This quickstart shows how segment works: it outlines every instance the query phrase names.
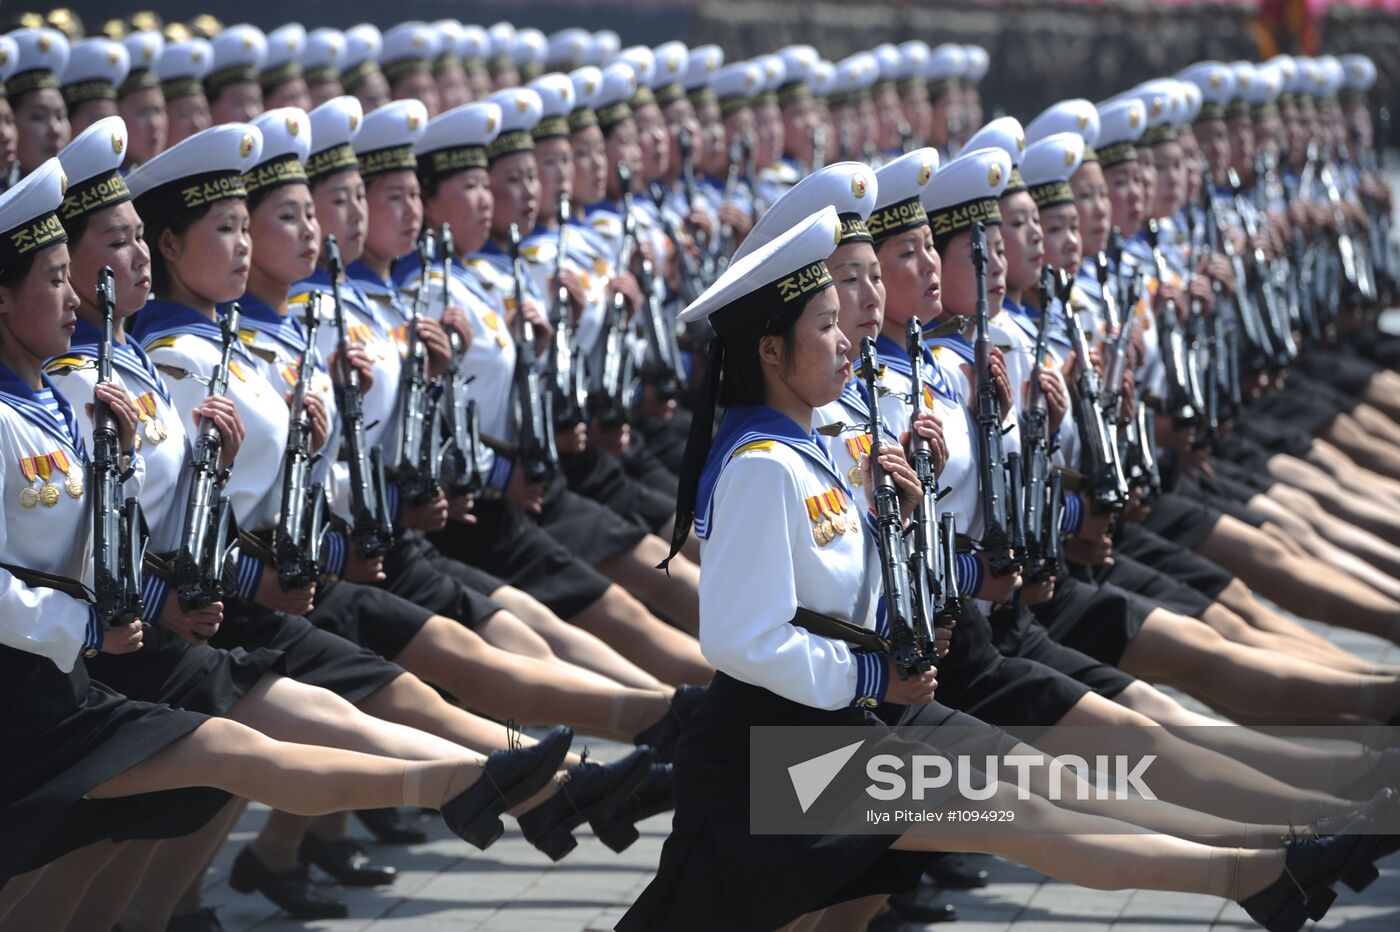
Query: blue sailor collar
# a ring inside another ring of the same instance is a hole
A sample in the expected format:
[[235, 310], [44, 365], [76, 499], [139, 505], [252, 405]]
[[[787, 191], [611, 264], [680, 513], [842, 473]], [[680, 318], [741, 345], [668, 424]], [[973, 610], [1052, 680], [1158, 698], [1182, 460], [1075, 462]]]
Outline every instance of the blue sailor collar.
[[606, 213], [621, 217], [620, 205], [618, 202], [606, 199], [584, 206], [584, 218], [592, 217], [596, 213]]
[[[112, 357], [113, 365], [159, 395], [167, 404], [172, 401], [164, 380], [146, 354], [134, 339], [118, 343], [114, 338]], [[70, 343], [69, 355], [96, 358], [102, 335], [96, 326], [79, 318], [76, 323], [76, 328]]]
[[[222, 345], [222, 333], [218, 324], [197, 311], [182, 304], [157, 299], [148, 302], [137, 315], [136, 322], [130, 333], [132, 339], [148, 350], [157, 341], [163, 338], [191, 334], [217, 345]], [[256, 364], [256, 360], [239, 339], [235, 340], [232, 348], [234, 354], [250, 364]]]
[[21, 417], [57, 441], [71, 453], [76, 461], [86, 466], [88, 459], [85, 445], [72, 406], [54, 386], [46, 374], [41, 374], [42, 386], [50, 392], [58, 405], [62, 420], [61, 424], [56, 420], [41, 398], [41, 392], [32, 388], [4, 364], [0, 364], [0, 402], [6, 403]]
[[[912, 378], [912, 363], [903, 345], [881, 332], [876, 341], [877, 357], [880, 363], [908, 378]], [[922, 349], [922, 374], [927, 385], [944, 398], [954, 403], [960, 402], [959, 394], [936, 361], [927, 344]]]
[[[300, 319], [292, 314], [282, 315], [258, 298], [249, 293], [238, 299], [241, 311], [240, 325], [264, 335], [283, 344], [294, 354], [300, 354], [307, 345], [305, 330]], [[224, 313], [224, 306], [220, 306], [220, 314]]]
[[[1052, 297], [1050, 307], [1047, 339], [1051, 343], [1068, 348], [1073, 345], [1068, 335], [1068, 323], [1059, 299]], [[1033, 339], [1037, 337], [1042, 312], [1028, 304], [1019, 306], [1018, 312], [1011, 315]]]
[[699, 480], [697, 490], [695, 526], [697, 537], [708, 539], [713, 494], [723, 471], [739, 448], [754, 441], [770, 440], [779, 442], [796, 451], [830, 477], [835, 486], [851, 496], [848, 484], [824, 447], [813, 434], [803, 432], [797, 424], [785, 415], [767, 406], [751, 405], [738, 405], [728, 408], [721, 422]]
[[[838, 402], [845, 407], [855, 420], [846, 427], [868, 434], [871, 412], [867, 388], [859, 370], [859, 360], [856, 360], [857, 375], [844, 385]], [[882, 420], [881, 427], [887, 441], [897, 442], [898, 438], [887, 420]]]

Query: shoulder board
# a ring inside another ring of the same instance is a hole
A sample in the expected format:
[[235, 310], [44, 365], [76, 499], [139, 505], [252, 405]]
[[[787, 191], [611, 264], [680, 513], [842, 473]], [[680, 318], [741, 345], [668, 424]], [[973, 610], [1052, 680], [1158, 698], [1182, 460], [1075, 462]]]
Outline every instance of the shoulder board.
[[743, 445], [736, 449], [731, 456], [731, 458], [740, 456], [748, 452], [757, 451], [768, 451], [776, 448], [777, 442], [772, 440], [756, 440]]
[[257, 330], [244, 328], [246, 329], [240, 329], [238, 335], [240, 340], [246, 347], [252, 347], [257, 339]]
[[315, 293], [311, 291], [305, 291], [291, 297], [288, 301], [289, 305], [297, 305], [309, 303]]
[[529, 262], [536, 263], [547, 261], [553, 258], [557, 250], [551, 244], [539, 244], [521, 248], [521, 254], [523, 258]]
[[157, 339], [148, 344], [144, 348], [145, 352], [149, 353], [159, 349], [173, 347], [177, 341], [179, 335], [169, 335]]
[[66, 375], [77, 370], [93, 367], [95, 363], [92, 357], [71, 355], [63, 357], [58, 357], [51, 360], [43, 367], [46, 374], [53, 375]]

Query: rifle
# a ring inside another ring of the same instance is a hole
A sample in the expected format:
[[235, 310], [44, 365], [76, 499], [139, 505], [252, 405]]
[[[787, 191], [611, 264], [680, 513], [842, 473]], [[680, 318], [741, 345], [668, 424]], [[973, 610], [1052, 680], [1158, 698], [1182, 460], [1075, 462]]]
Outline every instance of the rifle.
[[744, 177], [746, 185], [750, 192], [753, 218], [755, 222], [759, 219], [766, 210], [766, 205], [759, 190], [752, 137], [749, 131], [745, 131], [742, 137], [743, 141], [744, 163]]
[[[586, 402], [588, 415], [604, 429], [617, 429], [630, 418], [630, 401], [628, 390], [632, 360], [627, 344], [627, 314], [625, 296], [614, 287], [604, 325], [602, 362], [590, 376]], [[619, 246], [615, 268], [620, 273], [629, 268], [636, 245], [635, 219], [631, 213], [631, 197], [623, 197], [621, 201], [623, 234]], [[622, 190], [627, 191], [631, 173], [620, 161], [615, 170]]]
[[979, 220], [972, 227], [971, 255], [977, 286], [976, 309], [975, 375], [977, 446], [982, 469], [981, 494], [985, 526], [982, 547], [986, 551], [990, 568], [994, 575], [1010, 575], [1020, 569], [1009, 533], [1006, 462], [1002, 446], [1003, 429], [1000, 402], [990, 371], [991, 346], [986, 274], [987, 262], [985, 228]]
[[[191, 460], [192, 479], [182, 528], [181, 543], [175, 555], [173, 581], [182, 611], [192, 612], [222, 600], [235, 586], [239, 553], [236, 523], [229, 499], [220, 493], [228, 478], [230, 471], [218, 469], [222, 440], [211, 418], [204, 417], [198, 425]], [[222, 397], [226, 394], [233, 347], [238, 341], [240, 306], [235, 302], [221, 321], [221, 357], [209, 380], [207, 397]]]
[[319, 556], [326, 527], [325, 512], [326, 499], [324, 487], [312, 481], [311, 470], [319, 455], [311, 452], [311, 426], [305, 410], [305, 400], [312, 376], [316, 331], [319, 323], [317, 295], [307, 301], [304, 327], [306, 343], [297, 362], [296, 375], [289, 412], [288, 438], [282, 462], [282, 482], [279, 515], [272, 536], [272, 556], [283, 591], [306, 589], [317, 581], [320, 575]]
[[387, 483], [380, 447], [368, 448], [359, 374], [349, 359], [350, 342], [347, 318], [341, 295], [342, 258], [335, 237], [331, 235], [325, 239], [326, 268], [331, 281], [335, 323], [338, 339], [337, 364], [340, 376], [334, 389], [343, 424], [344, 450], [349, 470], [352, 501], [350, 535], [361, 559], [371, 559], [384, 556], [393, 540], [393, 529], [387, 503]]
[[576, 332], [568, 289], [563, 285], [562, 274], [567, 248], [567, 233], [570, 222], [570, 204], [567, 196], [561, 193], [557, 208], [558, 223], [557, 250], [554, 272], [555, 287], [552, 320], [555, 330], [547, 356], [545, 371], [550, 379], [555, 425], [571, 428], [584, 420], [583, 407], [583, 368], [577, 355]]
[[[1254, 371], [1261, 371], [1271, 367], [1274, 355], [1256, 315], [1256, 309], [1246, 293], [1249, 281], [1242, 257], [1237, 254], [1226, 229], [1226, 223], [1211, 187], [1209, 171], [1204, 171], [1202, 187], [1208, 216], [1208, 231], [1211, 235], [1211, 252], [1222, 252], [1231, 265], [1236, 290], [1232, 299], [1236, 320], [1247, 342], [1248, 358], [1240, 360]], [[1216, 305], [1215, 316], [1222, 317], [1222, 306]]]
[[1025, 483], [1023, 505], [1026, 550], [1025, 577], [1032, 583], [1041, 582], [1055, 574], [1056, 567], [1047, 560], [1048, 543], [1045, 539], [1047, 508], [1047, 487], [1051, 446], [1046, 399], [1039, 383], [1038, 375], [1047, 351], [1049, 325], [1055, 280], [1054, 270], [1046, 265], [1042, 270], [1039, 282], [1041, 313], [1032, 360], [1031, 377], [1028, 386], [1027, 412], [1022, 425], [1022, 447], [1025, 452]]
[[[1158, 340], [1165, 371], [1166, 395], [1163, 404], [1177, 426], [1189, 425], [1197, 419], [1197, 412], [1191, 401], [1185, 344], [1178, 317], [1178, 309], [1174, 300], [1169, 299], [1164, 302], [1158, 318]], [[1160, 289], [1167, 280], [1168, 270], [1160, 248], [1160, 228], [1156, 218], [1149, 218], [1146, 225], [1146, 239], [1151, 249]]]
[[1250, 253], [1249, 282], [1252, 303], [1257, 312], [1262, 309], [1261, 331], [1273, 350], [1271, 357], [1277, 367], [1286, 367], [1297, 357], [1298, 351], [1287, 315], [1282, 313], [1277, 304], [1275, 293], [1271, 286], [1269, 266], [1259, 243], [1259, 231], [1252, 212], [1241, 196], [1242, 187], [1237, 173], [1232, 167], [1227, 174], [1236, 208], [1251, 247]]
[[876, 506], [877, 541], [880, 557], [887, 615], [890, 625], [891, 655], [901, 679], [919, 675], [935, 666], [933, 642], [921, 639], [914, 626], [908, 571], [908, 558], [904, 551], [903, 526], [898, 494], [893, 480], [880, 465], [878, 455], [882, 439], [876, 380], [875, 347], [873, 338], [864, 337], [861, 348], [862, 366], [870, 398], [871, 478]]
[[[732, 203], [740, 180], [741, 167], [747, 160], [744, 137], [734, 139], [728, 149], [729, 166], [720, 207]], [[728, 222], [722, 221], [718, 236], [718, 247], [713, 259], [712, 276], [716, 279], [727, 267], [737, 244], [735, 237], [736, 232]]]
[[[688, 305], [698, 298], [701, 291], [701, 272], [694, 258], [685, 247], [676, 228], [666, 213], [664, 205], [666, 193], [660, 182], [654, 182], [649, 186], [648, 193], [657, 210], [658, 221], [663, 232], [677, 256], [680, 268], [680, 284], [679, 293], [682, 304]], [[654, 271], [644, 268], [643, 274], [654, 278]], [[641, 262], [648, 267], [650, 262], [643, 256]], [[624, 194], [624, 199], [629, 198], [630, 194]]]
[[[906, 348], [911, 361], [911, 414], [909, 427], [912, 463], [921, 485], [921, 502], [913, 517], [913, 544], [907, 559], [912, 583], [911, 602], [915, 629], [925, 644], [933, 642], [936, 616], [943, 606], [945, 582], [938, 540], [936, 504], [938, 493], [931, 445], [915, 428], [915, 419], [924, 412], [923, 359], [922, 331], [917, 318], [911, 317], [906, 327]], [[871, 394], [871, 407], [877, 406], [878, 396]]]
[[826, 163], [826, 127], [818, 122], [812, 129], [810, 135], [810, 144], [812, 156], [809, 174], [822, 169]]
[[[144, 558], [146, 544], [139, 502], [134, 496], [121, 500], [121, 485], [131, 472], [121, 470], [118, 435], [109, 406], [96, 399], [93, 406], [93, 453], [90, 464], [90, 481], [93, 491], [94, 604], [99, 622], [106, 628], [124, 627], [141, 618], [145, 607], [142, 595]], [[104, 265], [99, 272], [97, 295], [102, 324], [102, 337], [97, 354], [97, 384], [112, 383], [114, 291], [112, 270]]]
[[[643, 321], [647, 350], [641, 373], [643, 379], [654, 384], [659, 396], [664, 399], [674, 398], [679, 392], [685, 378], [674, 326], [662, 311], [656, 293], [653, 265], [644, 254], [639, 254], [639, 284], [644, 298]], [[674, 229], [663, 209], [664, 192], [659, 183], [653, 183], [650, 189], [663, 228], [682, 261], [682, 301], [688, 304], [697, 297], [698, 273], [690, 256], [676, 236]]]
[[[687, 215], [694, 212], [698, 197], [694, 170], [693, 141], [689, 132], [683, 127], [677, 131], [677, 146], [681, 163], [681, 178]], [[698, 228], [694, 231], [693, 238], [702, 259], [702, 265], [695, 270], [695, 282], [702, 290], [709, 280], [707, 268], [712, 251], [712, 246], [703, 229]]]
[[1127, 491], [1118, 463], [1116, 446], [1111, 442], [1105, 419], [1098, 376], [1091, 361], [1088, 345], [1078, 319], [1078, 313], [1068, 299], [1068, 280], [1062, 272], [1060, 279], [1062, 300], [1075, 353], [1075, 420], [1084, 448], [1083, 463], [1087, 489], [1092, 502], [1101, 512], [1112, 513], [1120, 510], [1126, 505]]
[[517, 443], [526, 482], [533, 484], [549, 482], [557, 471], [559, 463], [555, 441], [551, 394], [543, 390], [542, 375], [535, 351], [534, 328], [526, 318], [524, 284], [519, 265], [520, 229], [512, 222], [508, 231], [515, 306], [513, 326], [516, 354], [514, 378], [517, 416]]
[[401, 392], [403, 415], [396, 480], [405, 498], [414, 505], [421, 505], [433, 500], [439, 493], [439, 457], [436, 449], [438, 438], [436, 400], [429, 380], [427, 350], [417, 332], [418, 323], [423, 320], [431, 278], [431, 262], [434, 251], [434, 233], [426, 227], [417, 240], [417, 250], [421, 272], [420, 284], [413, 301], [407, 328], [407, 349], [401, 376]]

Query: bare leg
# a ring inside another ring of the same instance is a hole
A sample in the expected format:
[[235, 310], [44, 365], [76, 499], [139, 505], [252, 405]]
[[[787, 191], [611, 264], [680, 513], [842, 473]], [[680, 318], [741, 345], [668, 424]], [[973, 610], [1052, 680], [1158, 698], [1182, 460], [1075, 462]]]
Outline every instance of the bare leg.
[[[1320, 654], [1324, 654], [1337, 662], [1352, 662], [1358, 658], [1334, 644], [1323, 636], [1275, 611], [1261, 602], [1244, 582], [1235, 577], [1217, 596], [1217, 601], [1229, 609], [1253, 627], [1257, 629], [1306, 643]], [[1374, 668], [1368, 667], [1368, 672]]]
[[1391, 478], [1400, 477], [1400, 449], [1373, 435], [1349, 418], [1342, 416], [1333, 421], [1321, 434], [1324, 439], [1332, 443], [1359, 465]]
[[[1312, 496], [1288, 484], [1276, 483], [1263, 498], [1276, 504], [1278, 508], [1307, 522], [1321, 537], [1361, 559], [1390, 577], [1400, 573], [1400, 548], [1377, 535], [1335, 516], [1322, 507]], [[1254, 509], [1257, 500], [1252, 498], [1248, 505]]]
[[1361, 395], [1362, 399], [1388, 417], [1394, 419], [1400, 419], [1400, 376], [1389, 370], [1381, 370], [1372, 378]]
[[5, 919], [13, 908], [38, 884], [46, 868], [45, 866], [25, 874], [12, 877], [0, 890], [0, 920]]
[[[554, 655], [575, 665], [592, 671], [622, 685], [642, 689], [668, 688], [653, 676], [634, 664], [596, 637], [561, 619], [540, 602], [523, 591], [511, 586], [504, 586], [489, 594], [492, 599], [505, 607], [544, 640]], [[491, 626], [494, 615], [480, 631], [489, 642], [495, 643]]]
[[104, 871], [110, 862], [123, 851], [126, 845], [103, 841], [69, 853], [52, 862], [37, 883], [0, 923], [0, 932], [17, 932], [33, 930], [54, 930], [66, 928], [80, 900], [86, 896], [89, 885], [95, 876]]
[[[81, 897], [67, 924], [68, 932], [83, 932], [113, 929], [121, 919], [123, 932], [143, 932], [135, 926], [127, 925], [123, 918], [123, 911], [135, 896], [134, 892], [145, 873], [151, 857], [161, 843], [156, 841], [131, 841], [123, 845], [118, 856], [113, 858], [105, 868], [93, 874], [85, 895]], [[68, 890], [65, 895], [73, 896], [74, 887]], [[163, 924], [155, 928], [157, 932], [166, 928]]]
[[659, 691], [634, 690], [604, 682], [600, 686], [594, 673], [579, 678], [568, 669], [495, 649], [458, 624], [440, 616], [432, 616], [394, 660], [430, 683], [435, 683], [467, 703], [497, 717], [512, 717], [526, 724], [565, 723], [604, 737], [631, 742], [637, 733], [664, 717], [669, 710], [669, 696]]
[[[1400, 582], [1359, 556], [1336, 544], [1316, 530], [1306, 518], [1284, 506], [1267, 495], [1257, 495], [1248, 502], [1249, 507], [1268, 520], [1263, 529], [1272, 534], [1279, 542], [1351, 576], [1392, 599], [1400, 599]], [[1344, 524], [1358, 535], [1369, 535], [1386, 547], [1391, 547], [1367, 532]], [[1292, 494], [1306, 499], [1306, 494], [1290, 488]], [[1282, 492], [1280, 497], [1289, 498], [1289, 492]]]
[[1373, 498], [1359, 495], [1344, 487], [1328, 472], [1311, 462], [1284, 455], [1277, 455], [1269, 459], [1267, 466], [1269, 474], [1278, 481], [1297, 488], [1312, 496], [1327, 510], [1344, 521], [1365, 529], [1392, 543], [1400, 544], [1400, 521], [1388, 513], [1389, 509], [1377, 509]]
[[1209, 535], [1197, 546], [1196, 551], [1226, 568], [1253, 589], [1306, 617], [1352, 628], [1393, 640], [1400, 639], [1400, 603], [1385, 597], [1361, 583], [1316, 562], [1295, 557], [1267, 535], [1229, 515], [1222, 515]]
[[664, 683], [674, 686], [686, 683], [704, 685], [711, 680], [715, 669], [702, 656], [697, 639], [659, 620], [620, 586], [614, 585], [598, 600], [568, 620], [582, 629], [598, 637], [632, 662]]
[[1229, 710], [1248, 723], [1346, 722], [1354, 714], [1385, 722], [1400, 709], [1400, 680], [1338, 671], [1269, 650], [1229, 641], [1208, 625], [1161, 608], [1151, 612], [1136, 637], [1130, 642], [1118, 666], [1124, 671], [1151, 681], [1169, 682], [1212, 706]]
[[[701, 561], [699, 540], [693, 531], [687, 537], [680, 552], [687, 560], [699, 567]], [[675, 526], [675, 519], [674, 515], [656, 532], [656, 536], [668, 543], [673, 537]]]
[[191, 885], [201, 890], [206, 871], [223, 842], [244, 811], [246, 804], [243, 800], [232, 800], [209, 822], [198, 831], [182, 838], [166, 840], [156, 844], [149, 858], [149, 867], [136, 886], [120, 918], [124, 932], [160, 932], [165, 929], [181, 900], [186, 898]]
[[699, 567], [682, 558], [672, 560], [668, 574], [655, 568], [669, 553], [669, 546], [655, 535], [647, 535], [633, 550], [610, 559], [597, 566], [601, 572], [646, 603], [653, 605], [685, 631], [695, 635], [699, 628]]
[[826, 908], [820, 917], [812, 927], [812, 932], [846, 932], [865, 929], [873, 917], [877, 914], [888, 898], [884, 893], [845, 902]]
[[1362, 659], [1340, 651], [1321, 653], [1308, 641], [1259, 629], [1251, 625], [1229, 608], [1218, 602], [1208, 606], [1201, 618], [1208, 626], [1230, 642], [1286, 655], [1296, 661], [1330, 670], [1361, 674], [1386, 675]]

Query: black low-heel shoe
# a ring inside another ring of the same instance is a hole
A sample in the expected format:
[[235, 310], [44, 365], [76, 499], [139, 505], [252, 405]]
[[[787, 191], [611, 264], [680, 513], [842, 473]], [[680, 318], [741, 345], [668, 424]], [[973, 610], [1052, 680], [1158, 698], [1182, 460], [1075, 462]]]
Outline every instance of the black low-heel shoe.
[[411, 824], [405, 812], [397, 807], [355, 811], [355, 815], [362, 825], [372, 833], [377, 841], [384, 844], [396, 844], [401, 845], [420, 844], [426, 842], [427, 834], [423, 829]]
[[638, 746], [650, 746], [659, 761], [668, 763], [672, 761], [686, 721], [699, 705], [708, 691], [708, 686], [682, 685], [676, 688], [667, 713], [658, 721], [635, 736], [634, 744]]
[[1270, 932], [1296, 932], [1309, 920], [1320, 921], [1337, 897], [1330, 885], [1356, 869], [1358, 864], [1369, 863], [1375, 836], [1339, 834], [1320, 838], [1290, 839], [1285, 843], [1283, 872], [1278, 879], [1257, 894], [1242, 900], [1240, 904], [1253, 919]]
[[645, 819], [674, 809], [675, 801], [671, 765], [667, 763], [653, 763], [634, 793], [611, 811], [602, 813], [590, 820], [590, 826], [597, 838], [614, 852], [622, 852], [640, 837], [634, 824]]
[[1370, 859], [1356, 863], [1339, 878], [1355, 892], [1364, 892], [1380, 875], [1373, 862], [1397, 850], [1397, 835], [1380, 832], [1381, 828], [1393, 825], [1400, 800], [1392, 789], [1379, 790], [1363, 808], [1351, 813], [1318, 818], [1313, 825], [1314, 832], [1320, 836], [1335, 834], [1364, 834], [1371, 836], [1372, 852]]
[[300, 860], [314, 865], [332, 877], [336, 883], [347, 886], [365, 887], [386, 885], [394, 882], [397, 872], [394, 866], [375, 864], [364, 849], [356, 840], [349, 838], [322, 839], [313, 832], [308, 832], [303, 838], [299, 851]]
[[501, 813], [521, 804], [547, 786], [567, 754], [574, 734], [568, 726], [555, 726], [536, 745], [493, 752], [484, 766], [482, 776], [463, 792], [443, 805], [439, 813], [451, 831], [479, 849], [485, 850], [503, 834], [504, 826], [499, 817]]
[[558, 792], [517, 820], [525, 838], [554, 861], [560, 860], [576, 847], [577, 841], [571, 833], [574, 828], [597, 815], [610, 811], [634, 793], [647, 774], [654, 757], [650, 747], [639, 747], [614, 763], [599, 765], [585, 759], [568, 770]]
[[236, 858], [229, 876], [229, 884], [236, 891], [247, 895], [256, 891], [294, 918], [303, 919], [334, 919], [348, 917], [348, 909], [345, 903], [325, 895], [312, 886], [306, 865], [299, 865], [291, 871], [275, 872], [266, 867], [256, 856], [249, 847], [245, 847]]

